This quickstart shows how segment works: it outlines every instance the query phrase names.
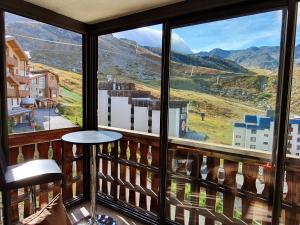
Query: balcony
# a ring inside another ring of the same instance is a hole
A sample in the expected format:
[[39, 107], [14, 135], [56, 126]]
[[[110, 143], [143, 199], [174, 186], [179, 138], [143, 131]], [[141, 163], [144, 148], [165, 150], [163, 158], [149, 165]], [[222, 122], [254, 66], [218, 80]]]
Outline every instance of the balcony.
[[18, 97], [18, 90], [17, 89], [9, 88], [7, 90], [7, 97], [9, 98], [13, 98]]
[[14, 76], [19, 83], [22, 84], [28, 84], [29, 80], [29, 77], [27, 76], [14, 75]]
[[[168, 183], [166, 211], [168, 220], [182, 224], [197, 224], [200, 215], [205, 220], [205, 224], [214, 224], [216, 220], [224, 224], [252, 224], [252, 221], [270, 224], [271, 206], [269, 202], [269, 196], [272, 190], [272, 167], [269, 162], [271, 156], [268, 152], [248, 150], [221, 146], [215, 146], [187, 140], [170, 139], [169, 145], [168, 170]], [[154, 222], [158, 219], [159, 205], [158, 193], [159, 189], [159, 137], [155, 135], [108, 128], [123, 133], [123, 139], [117, 143], [103, 145], [99, 146], [97, 155], [98, 187], [97, 201], [106, 207], [119, 208], [122, 212], [130, 211], [130, 215], [138, 215], [139, 219], [150, 222]], [[64, 201], [67, 207], [75, 206], [86, 199], [87, 192], [85, 184], [88, 174], [85, 170], [84, 150], [82, 146], [66, 144], [63, 159], [60, 137], [66, 133], [78, 130], [78, 128], [70, 128], [60, 130], [44, 131], [37, 133], [16, 134], [9, 137], [9, 164], [16, 164], [21, 157], [28, 161], [35, 157], [55, 159], [62, 167], [66, 179], [62, 187]], [[299, 157], [288, 155], [286, 173], [287, 192], [283, 204], [284, 213], [281, 219], [284, 224], [294, 224], [293, 213], [299, 210], [298, 198], [292, 198], [299, 195], [297, 189], [299, 168], [291, 165], [298, 165]], [[13, 222], [16, 222], [29, 215], [28, 190], [11, 192], [12, 203], [11, 208]], [[48, 203], [50, 194], [54, 195], [61, 190], [59, 184], [44, 184], [37, 191], [40, 198], [40, 204]], [[240, 216], [235, 216], [236, 199], [240, 199]], [[24, 204], [24, 213], [17, 207], [20, 203]], [[257, 180], [263, 180], [263, 184], [257, 189]], [[217, 204], [223, 206], [222, 212], [216, 209]], [[242, 184], [236, 180], [243, 180]], [[179, 163], [175, 166], [174, 160]], [[108, 129], [106, 126], [100, 129]], [[204, 201], [204, 205], [198, 203]]]
[[29, 90], [19, 90], [19, 97], [24, 98], [29, 97], [30, 93]]
[[18, 97], [22, 98], [29, 97], [29, 94], [30, 96], [29, 90], [21, 90], [9, 88], [7, 90], [7, 97], [10, 98], [18, 98]]
[[6, 65], [9, 66], [17, 66], [17, 60], [12, 57], [8, 56], [6, 56]]

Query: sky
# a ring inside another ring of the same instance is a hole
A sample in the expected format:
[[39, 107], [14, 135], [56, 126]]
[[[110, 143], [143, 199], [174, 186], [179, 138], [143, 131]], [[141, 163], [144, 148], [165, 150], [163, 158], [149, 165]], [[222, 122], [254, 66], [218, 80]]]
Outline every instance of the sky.
[[[246, 49], [254, 46], [258, 47], [265, 46], [279, 46], [280, 41], [282, 18], [282, 10], [258, 14], [219, 21], [173, 29], [172, 32], [172, 49], [187, 53], [205, 51], [209, 51], [215, 48], [220, 48], [226, 50], [231, 50]], [[113, 34], [117, 37], [127, 38], [135, 41], [142, 45], [157, 47], [161, 47], [162, 25], [155, 25], [157, 26], [145, 27]], [[297, 45], [300, 41], [300, 32], [297, 32]], [[300, 18], [298, 19], [297, 28], [300, 30]]]

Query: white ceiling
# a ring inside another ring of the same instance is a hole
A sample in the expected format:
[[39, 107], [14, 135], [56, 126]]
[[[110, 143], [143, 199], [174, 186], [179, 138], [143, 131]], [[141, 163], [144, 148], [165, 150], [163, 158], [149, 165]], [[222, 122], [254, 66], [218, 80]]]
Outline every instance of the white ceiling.
[[31, 3], [53, 11], [58, 13], [72, 18], [86, 23], [92, 23], [99, 22], [120, 17], [147, 10], [182, 1], [183, 0], [24, 0]]

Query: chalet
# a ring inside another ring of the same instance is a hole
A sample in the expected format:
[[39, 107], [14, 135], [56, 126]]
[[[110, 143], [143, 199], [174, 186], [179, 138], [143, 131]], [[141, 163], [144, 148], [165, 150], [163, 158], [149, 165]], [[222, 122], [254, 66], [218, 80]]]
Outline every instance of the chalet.
[[29, 60], [27, 55], [22, 48], [16, 39], [12, 36], [7, 35], [5, 36], [6, 44], [5, 42], [6, 52], [6, 62], [7, 84], [7, 96], [8, 114], [9, 118], [14, 118], [16, 123], [22, 123], [23, 119], [27, 114], [27, 118], [30, 122], [31, 112], [32, 114], [32, 108], [28, 108], [21, 107], [22, 98], [26, 98], [29, 97], [29, 72], [28, 68]]
[[59, 78], [58, 74], [47, 69], [41, 69], [39, 70], [35, 70], [31, 72], [30, 79], [30, 97], [36, 99], [37, 106], [40, 107], [52, 107], [56, 105], [58, 101], [59, 93]]

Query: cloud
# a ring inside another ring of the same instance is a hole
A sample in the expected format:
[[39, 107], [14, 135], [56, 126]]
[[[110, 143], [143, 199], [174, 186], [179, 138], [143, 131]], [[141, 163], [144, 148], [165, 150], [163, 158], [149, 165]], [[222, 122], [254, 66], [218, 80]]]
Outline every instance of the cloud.
[[[157, 47], [161, 48], [162, 46], [162, 30], [160, 29], [156, 29], [149, 27], [142, 27], [144, 28], [140, 28], [121, 32], [115, 33], [112, 35], [118, 38], [125, 38], [129, 40], [132, 40], [136, 42], [140, 45], [144, 46]], [[177, 34], [173, 32], [172, 33], [172, 47], [173, 51], [177, 51], [183, 53], [192, 53], [191, 49], [188, 47], [183, 38], [182, 38]]]

